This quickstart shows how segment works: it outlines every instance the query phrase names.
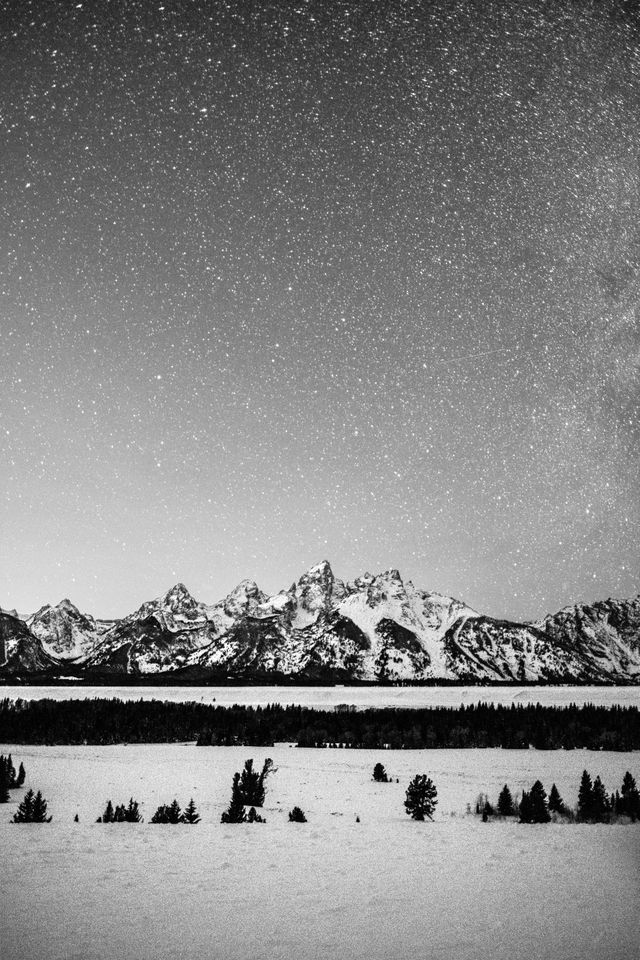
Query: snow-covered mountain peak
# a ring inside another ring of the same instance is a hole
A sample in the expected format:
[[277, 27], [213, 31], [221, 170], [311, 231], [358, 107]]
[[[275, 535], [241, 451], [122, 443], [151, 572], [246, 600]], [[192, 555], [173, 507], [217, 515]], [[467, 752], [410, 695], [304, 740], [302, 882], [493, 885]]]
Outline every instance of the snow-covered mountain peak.
[[65, 660], [74, 660], [81, 657], [86, 647], [95, 641], [98, 631], [94, 618], [83, 613], [66, 597], [54, 606], [48, 605], [43, 606], [29, 619], [28, 624], [32, 634], [39, 638], [46, 653]]
[[236, 617], [244, 615], [254, 613], [257, 607], [262, 604], [268, 599], [267, 595], [262, 592], [255, 581], [251, 579], [243, 579], [228, 595], [222, 602], [222, 605], [226, 614], [231, 617]]
[[175, 611], [182, 610], [186, 608], [191, 609], [198, 606], [198, 603], [184, 584], [180, 582], [170, 588], [161, 599], [161, 605]]

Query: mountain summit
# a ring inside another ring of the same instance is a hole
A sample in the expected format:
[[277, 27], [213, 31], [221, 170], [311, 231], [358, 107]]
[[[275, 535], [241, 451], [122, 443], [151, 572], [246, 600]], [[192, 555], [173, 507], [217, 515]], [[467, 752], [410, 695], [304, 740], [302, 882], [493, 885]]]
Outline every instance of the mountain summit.
[[457, 599], [416, 588], [393, 569], [375, 575], [367, 573], [350, 583], [336, 578], [327, 560], [310, 568], [287, 589], [268, 597], [253, 580], [243, 580], [230, 594], [211, 606], [196, 600], [182, 583], [175, 584], [162, 597], [143, 603], [135, 612], [117, 621], [101, 621], [80, 612], [68, 599], [42, 608], [25, 620], [0, 612], [0, 676], [73, 674], [79, 677], [162, 674], [176, 681], [275, 680], [283, 678], [322, 682], [387, 682], [456, 680], [464, 682], [538, 681], [640, 683], [640, 599], [599, 601], [570, 607], [533, 623], [517, 623], [484, 616]]

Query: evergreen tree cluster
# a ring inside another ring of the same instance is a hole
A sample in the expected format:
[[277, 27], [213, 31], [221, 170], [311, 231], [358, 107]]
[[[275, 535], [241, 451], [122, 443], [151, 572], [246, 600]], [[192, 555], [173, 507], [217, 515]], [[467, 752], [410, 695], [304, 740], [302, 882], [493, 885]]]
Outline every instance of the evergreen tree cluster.
[[[229, 808], [222, 814], [221, 823], [266, 822], [257, 812], [255, 808], [263, 806], [264, 802], [266, 789], [265, 782], [269, 775], [276, 772], [271, 759], [267, 758], [263, 764], [262, 770], [259, 772], [254, 769], [252, 759], [245, 760], [242, 772], [235, 772], [232, 783], [232, 793]], [[249, 812], [244, 811], [246, 806], [250, 806]]]
[[620, 790], [608, 794], [599, 775], [593, 781], [588, 771], [584, 769], [579, 787], [577, 817], [580, 822], [595, 823], [610, 823], [613, 819], [628, 818], [634, 823], [640, 820], [640, 794], [635, 779], [629, 771], [625, 773]]
[[620, 790], [608, 794], [600, 777], [592, 779], [588, 771], [584, 769], [579, 788], [577, 810], [575, 814], [564, 802], [555, 783], [551, 787], [548, 797], [541, 781], [537, 780], [529, 791], [523, 791], [519, 803], [515, 801], [509, 787], [505, 784], [498, 798], [497, 811], [493, 809], [485, 794], [480, 794], [476, 806], [476, 814], [482, 814], [484, 821], [496, 813], [501, 817], [519, 816], [520, 823], [549, 823], [553, 817], [588, 823], [610, 822], [627, 818], [634, 823], [640, 820], [640, 794], [635, 779], [629, 771], [625, 773]]
[[527, 704], [482, 704], [414, 709], [376, 708], [355, 711], [314, 709], [298, 705], [237, 706], [225, 707], [214, 704], [108, 699], [56, 701], [48, 700], [27, 701], [0, 699], [0, 742], [30, 744], [96, 744], [197, 741], [199, 745], [240, 745], [269, 746], [281, 741], [294, 742], [301, 747], [335, 747], [381, 749], [405, 749], [481, 747], [614, 750], [629, 751], [640, 749], [640, 710], [634, 706], [583, 706], [551, 707]]
[[548, 800], [546, 792], [541, 781], [536, 779], [530, 791], [523, 791], [519, 806], [519, 823], [546, 823], [550, 822], [551, 818], [548, 807]]
[[17, 773], [16, 771], [13, 762], [11, 753], [8, 756], [0, 755], [0, 803], [6, 803], [10, 801], [9, 791], [13, 789], [17, 789], [23, 786], [26, 775], [24, 766], [21, 762]]
[[123, 822], [134, 823], [142, 822], [142, 817], [139, 811], [139, 807], [138, 802], [130, 798], [128, 805], [121, 804], [114, 807], [112, 801], [108, 800], [104, 813], [97, 820], [98, 823], [119, 823]]
[[294, 806], [292, 810], [290, 811], [288, 816], [289, 822], [306, 823], [307, 819], [302, 809], [298, 806]]
[[149, 823], [156, 824], [195, 824], [201, 821], [193, 798], [191, 798], [189, 803], [183, 812], [176, 798], [171, 804], [159, 806], [152, 817]]
[[47, 816], [47, 802], [42, 796], [39, 790], [35, 795], [33, 790], [29, 788], [13, 816], [13, 823], [48, 823], [52, 821], [52, 816]]

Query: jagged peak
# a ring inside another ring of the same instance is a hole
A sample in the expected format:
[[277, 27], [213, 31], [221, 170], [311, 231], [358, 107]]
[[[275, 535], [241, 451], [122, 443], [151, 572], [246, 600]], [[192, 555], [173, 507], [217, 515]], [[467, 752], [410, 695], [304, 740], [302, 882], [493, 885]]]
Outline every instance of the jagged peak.
[[187, 587], [181, 582], [179, 582], [169, 588], [161, 599], [162, 601], [167, 602], [173, 599], [187, 600], [194, 601], [195, 599], [191, 594]]
[[251, 597], [260, 595], [263, 593], [254, 579], [246, 578], [239, 582], [237, 586], [230, 592], [229, 597], [235, 597], [245, 595]]
[[326, 560], [322, 560], [321, 562], [310, 567], [299, 579], [299, 583], [307, 580], [328, 579], [333, 579], [334, 577], [330, 563]]

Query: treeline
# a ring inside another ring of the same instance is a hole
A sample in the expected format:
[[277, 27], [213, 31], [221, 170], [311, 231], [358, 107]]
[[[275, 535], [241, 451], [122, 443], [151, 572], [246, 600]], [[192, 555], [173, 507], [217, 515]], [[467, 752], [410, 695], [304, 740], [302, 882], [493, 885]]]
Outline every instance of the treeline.
[[48, 699], [33, 701], [3, 699], [0, 703], [0, 742], [26, 744], [100, 744], [196, 741], [200, 745], [237, 745], [270, 746], [279, 741], [296, 743], [299, 747], [322, 747], [392, 749], [490, 747], [551, 749], [640, 750], [640, 710], [634, 706], [565, 706], [472, 704], [463, 706], [410, 709], [385, 708], [320, 710], [298, 705], [238, 706], [224, 707], [213, 704], [111, 699], [57, 701]]

